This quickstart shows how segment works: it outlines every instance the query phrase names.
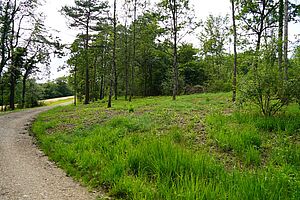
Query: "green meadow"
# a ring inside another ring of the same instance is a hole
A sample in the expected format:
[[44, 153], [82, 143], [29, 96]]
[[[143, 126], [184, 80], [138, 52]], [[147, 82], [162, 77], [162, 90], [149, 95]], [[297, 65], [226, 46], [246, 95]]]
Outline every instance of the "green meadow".
[[32, 132], [36, 136], [38, 144], [45, 154], [68, 174], [89, 188], [104, 191], [106, 195], [114, 199], [167, 199], [171, 200], [176, 199], [192, 200], [199, 199], [273, 199], [300, 199], [300, 114], [299, 105], [293, 104], [283, 111], [272, 117], [263, 117], [256, 108], [250, 105], [242, 107], [238, 105], [233, 106], [230, 100], [231, 94], [226, 93], [179, 96], [176, 101], [172, 101], [170, 97], [135, 98], [132, 103], [122, 100], [113, 101], [113, 108], [107, 109], [105, 100], [86, 105], [57, 107], [39, 116], [32, 126]]

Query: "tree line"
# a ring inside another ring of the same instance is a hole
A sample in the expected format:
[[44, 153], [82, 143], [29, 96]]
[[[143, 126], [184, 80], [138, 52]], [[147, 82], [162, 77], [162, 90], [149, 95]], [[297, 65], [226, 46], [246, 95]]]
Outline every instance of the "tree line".
[[[189, 0], [160, 0], [153, 3], [143, 0], [114, 0], [110, 2], [97, 0], [76, 0], [72, 6], [65, 6], [59, 11], [68, 19], [68, 26], [79, 32], [73, 43], [67, 46], [70, 56], [67, 62], [70, 68], [70, 79], [76, 98], [86, 104], [92, 101], [106, 99], [108, 108], [112, 106], [112, 98], [117, 99], [121, 97], [131, 102], [134, 96], [142, 96], [171, 95], [175, 101], [177, 95], [204, 92], [233, 91], [232, 102], [251, 102], [257, 104], [264, 115], [273, 115], [284, 106], [295, 100], [299, 100], [299, 44], [290, 41], [288, 37], [288, 24], [292, 22], [298, 23], [300, 10], [299, 5], [287, 0], [262, 0], [258, 1], [244, 0], [228, 0], [231, 4], [231, 14], [226, 16], [216, 16], [210, 15], [204, 20], [198, 20], [195, 16], [193, 8]], [[20, 81], [22, 76], [26, 79], [38, 68], [37, 63], [49, 63], [49, 54], [58, 52], [61, 47], [57, 41], [49, 39], [41, 27], [41, 20], [34, 26], [37, 30], [20, 42], [16, 26], [22, 27], [18, 21], [22, 21], [22, 16], [37, 19], [33, 11], [28, 15], [26, 9], [22, 10], [22, 5], [30, 4], [32, 10], [38, 10], [37, 1], [22, 1], [6, 1], [1, 4], [1, 78], [2, 88], [9, 87], [10, 107], [13, 108], [14, 83]], [[197, 35], [193, 42], [187, 39], [190, 34]], [[34, 66], [25, 77], [26, 69], [29, 65]], [[42, 49], [35, 53], [30, 46]], [[30, 43], [28, 47], [23, 45], [23, 41]], [[13, 7], [19, 3], [19, 9]], [[43, 39], [28, 39], [41, 37]], [[195, 44], [200, 44], [196, 49]]]
[[0, 85], [1, 97], [0, 101], [1, 107], [8, 104], [10, 109], [14, 110], [16, 103], [22, 108], [30, 104], [30, 100], [33, 95], [25, 96], [31, 91], [33, 91], [33, 82], [28, 80], [33, 78], [32, 75], [39, 71], [49, 72], [49, 68], [50, 58], [52, 54], [61, 55], [60, 48], [59, 39], [52, 36], [48, 31], [44, 24], [45, 17], [39, 10], [41, 3], [37, 0], [6, 0], [4, 1], [0, 1], [0, 69]]

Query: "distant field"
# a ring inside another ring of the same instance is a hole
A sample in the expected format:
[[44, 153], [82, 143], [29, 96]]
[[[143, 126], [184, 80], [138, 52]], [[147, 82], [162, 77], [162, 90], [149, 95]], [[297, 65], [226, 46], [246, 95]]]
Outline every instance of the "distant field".
[[72, 101], [74, 97], [73, 96], [70, 96], [66, 97], [62, 97], [50, 99], [42, 100], [39, 101], [42, 102], [47, 105], [54, 105], [62, 103], [71, 101], [71, 99]]
[[287, 110], [274, 117], [262, 117], [254, 106], [241, 107], [232, 105], [229, 93], [218, 93], [181, 96], [176, 101], [172, 101], [170, 97], [153, 97], [136, 99], [131, 103], [122, 100], [114, 101], [112, 109], [106, 109], [106, 102], [97, 102], [86, 105], [58, 107], [40, 115], [32, 127], [32, 131], [36, 136], [40, 146], [46, 154], [70, 175], [87, 186], [104, 190], [110, 196], [116, 199], [227, 199], [300, 199], [300, 111], [298, 105], [290, 105]]
[[[42, 105], [48, 106], [55, 105], [63, 103], [69, 102], [75, 97], [71, 96], [69, 96], [67, 97], [54, 98], [52, 99], [41, 100], [38, 102], [42, 103]], [[12, 111], [10, 111], [2, 112], [3, 109], [0, 105], [0, 115], [5, 113], [12, 112]], [[17, 107], [18, 104], [15, 104], [16, 108], [17, 109], [13, 111], [17, 111], [22, 110], [18, 108]]]

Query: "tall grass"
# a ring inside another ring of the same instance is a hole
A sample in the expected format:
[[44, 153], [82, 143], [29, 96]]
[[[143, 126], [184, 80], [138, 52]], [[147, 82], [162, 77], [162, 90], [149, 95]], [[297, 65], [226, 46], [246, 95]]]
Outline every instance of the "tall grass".
[[[288, 133], [282, 133], [282, 129], [276, 129], [279, 139], [277, 148], [271, 148], [269, 157], [271, 161], [264, 165], [261, 164], [264, 157], [266, 142], [277, 142], [272, 138], [265, 136], [270, 129], [265, 129], [260, 125], [261, 121], [252, 115], [235, 113], [231, 115], [216, 114], [213, 107], [205, 120], [207, 136], [223, 151], [239, 158], [238, 162], [242, 162], [250, 168], [239, 169], [225, 167], [223, 162], [219, 161], [209, 146], [200, 146], [204, 149], [194, 149], [188, 144], [193, 140], [188, 135], [199, 133], [178, 123], [178, 117], [186, 116], [185, 120], [194, 119], [195, 112], [186, 115], [186, 110], [197, 110], [201, 106], [200, 102], [206, 102], [207, 98], [213, 99], [214, 96], [205, 95], [204, 96], [186, 96], [174, 103], [162, 97], [157, 100], [151, 98], [138, 101], [133, 113], [129, 111], [122, 101], [117, 106], [118, 114], [110, 116], [108, 120], [85, 127], [78, 126], [82, 119], [76, 119], [77, 123], [71, 131], [60, 131], [48, 132], [55, 126], [61, 126], [62, 121], [75, 123], [76, 121], [62, 119], [57, 121], [59, 111], [65, 111], [64, 116], [70, 116], [76, 112], [89, 114], [96, 113], [106, 119], [104, 108], [96, 108], [93, 104], [76, 110], [70, 107], [57, 109], [41, 115], [35, 123], [32, 128], [37, 137], [41, 147], [49, 157], [64, 169], [67, 173], [91, 187], [105, 189], [108, 194], [116, 199], [227, 199], [300, 199], [299, 154], [299, 145], [285, 138], [284, 135], [295, 135], [296, 126], [285, 124], [291, 129], [284, 128]], [[150, 102], [157, 102], [152, 108]], [[141, 112], [141, 110], [153, 110], [150, 112]], [[290, 123], [295, 123], [294, 118]], [[123, 108], [125, 112], [120, 112]]]

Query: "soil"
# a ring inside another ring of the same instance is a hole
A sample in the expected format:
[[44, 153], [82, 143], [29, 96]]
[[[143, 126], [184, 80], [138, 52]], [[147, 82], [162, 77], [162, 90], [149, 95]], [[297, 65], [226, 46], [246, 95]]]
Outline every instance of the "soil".
[[49, 161], [47, 157], [37, 147], [34, 143], [34, 138], [28, 134], [28, 127], [36, 115], [51, 108], [52, 107], [39, 107], [41, 108], [30, 109], [18, 112], [15, 112], [0, 116], [0, 199], [3, 200], [85, 200], [96, 199], [97, 194], [94, 192], [90, 192], [78, 183], [74, 181], [53, 163]]

